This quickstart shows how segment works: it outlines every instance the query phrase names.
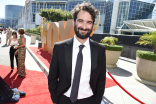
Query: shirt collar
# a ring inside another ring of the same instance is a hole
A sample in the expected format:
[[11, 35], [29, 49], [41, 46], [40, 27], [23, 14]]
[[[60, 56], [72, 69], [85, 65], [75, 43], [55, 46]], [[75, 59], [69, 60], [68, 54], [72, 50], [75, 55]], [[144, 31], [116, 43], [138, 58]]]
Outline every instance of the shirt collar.
[[[74, 49], [78, 48], [81, 44], [82, 45], [76, 38], [76, 36], [74, 34], [74, 38], [73, 47]], [[90, 47], [89, 38], [88, 38], [83, 45], [85, 45], [86, 48], [90, 49]]]

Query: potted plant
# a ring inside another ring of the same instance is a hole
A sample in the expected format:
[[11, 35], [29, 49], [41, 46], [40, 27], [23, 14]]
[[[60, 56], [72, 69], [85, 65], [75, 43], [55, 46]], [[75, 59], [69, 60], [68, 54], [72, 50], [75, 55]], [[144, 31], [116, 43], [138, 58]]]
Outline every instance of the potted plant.
[[136, 44], [145, 45], [149, 45], [154, 47], [153, 50], [153, 52], [147, 51], [138, 50], [136, 56], [136, 63], [137, 75], [136, 79], [141, 82], [149, 85], [156, 86], [156, 32], [154, 32], [147, 34], [147, 33], [140, 37], [139, 39], [140, 40], [136, 42]]
[[[99, 44], [106, 46], [105, 47], [106, 51], [106, 67], [109, 68], [114, 68], [118, 66], [116, 64], [121, 54], [121, 52], [123, 48], [123, 46], [115, 45], [115, 41], [118, 41], [118, 38], [112, 37], [113, 36], [109, 37], [106, 37], [100, 41], [103, 42]], [[106, 44], [107, 43], [109, 44]]]
[[36, 34], [34, 34], [35, 30], [33, 27], [30, 31], [31, 33], [31, 44], [35, 44], [36, 42]]

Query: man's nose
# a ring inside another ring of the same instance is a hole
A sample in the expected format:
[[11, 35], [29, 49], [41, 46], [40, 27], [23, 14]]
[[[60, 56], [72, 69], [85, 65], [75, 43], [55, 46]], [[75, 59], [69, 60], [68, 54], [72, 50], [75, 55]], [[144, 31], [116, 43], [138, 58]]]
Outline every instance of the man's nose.
[[82, 27], [84, 28], [82, 29], [86, 29], [87, 27], [87, 23], [84, 22]]

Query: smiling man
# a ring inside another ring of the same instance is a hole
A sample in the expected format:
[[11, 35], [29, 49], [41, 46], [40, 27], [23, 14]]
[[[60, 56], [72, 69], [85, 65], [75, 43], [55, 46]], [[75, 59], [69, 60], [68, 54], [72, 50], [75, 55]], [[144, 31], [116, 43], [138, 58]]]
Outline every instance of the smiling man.
[[100, 104], [104, 93], [105, 88], [106, 74], [106, 65], [105, 48], [101, 45], [90, 39], [89, 37], [92, 31], [97, 13], [97, 10], [88, 2], [84, 2], [81, 4], [76, 5], [74, 9], [72, 11], [74, 20], [73, 21], [73, 22], [75, 33], [74, 37], [70, 39], [61, 42], [55, 43], [51, 60], [48, 79], [49, 90], [51, 94], [51, 98], [54, 104]]

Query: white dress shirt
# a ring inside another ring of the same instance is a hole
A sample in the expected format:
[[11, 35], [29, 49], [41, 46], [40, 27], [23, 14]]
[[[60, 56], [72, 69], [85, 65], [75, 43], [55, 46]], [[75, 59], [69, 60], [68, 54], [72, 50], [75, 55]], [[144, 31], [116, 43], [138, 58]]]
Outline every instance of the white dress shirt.
[[[90, 46], [89, 37], [83, 45], [85, 45], [83, 49], [82, 48], [83, 59], [82, 68], [80, 80], [79, 86], [78, 97], [77, 99], [82, 99], [87, 98], [93, 95], [93, 93], [89, 83], [90, 79], [91, 69], [91, 55]], [[66, 95], [68, 97], [70, 97], [71, 91], [72, 86], [74, 77], [75, 69], [76, 65], [77, 57], [79, 50], [79, 46], [82, 45], [76, 38], [75, 34], [74, 37], [73, 43], [72, 58], [72, 73], [71, 82], [71, 86], [66, 93], [63, 94]]]

